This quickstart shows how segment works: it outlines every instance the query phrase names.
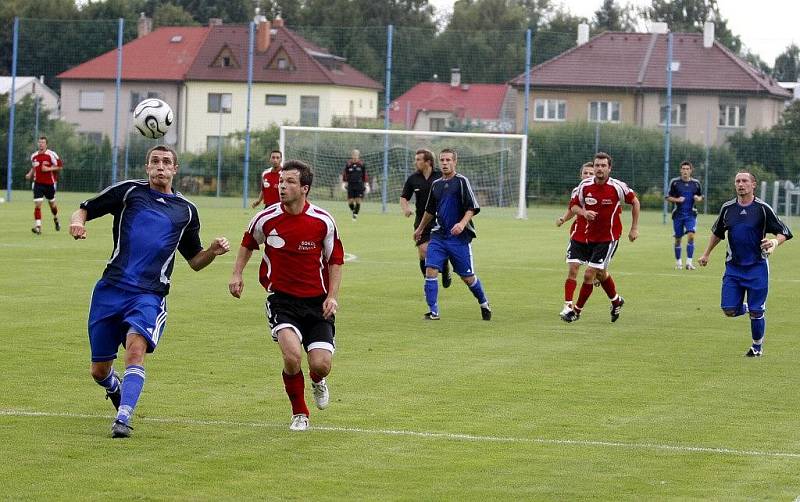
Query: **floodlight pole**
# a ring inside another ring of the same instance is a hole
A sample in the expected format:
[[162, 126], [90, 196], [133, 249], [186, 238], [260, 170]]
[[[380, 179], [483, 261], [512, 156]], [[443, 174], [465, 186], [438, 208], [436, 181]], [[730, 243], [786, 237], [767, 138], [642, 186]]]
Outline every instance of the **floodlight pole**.
[[[393, 31], [393, 25], [389, 24], [387, 34], [387, 61], [385, 83], [385, 106], [384, 129], [388, 131], [390, 124], [391, 85], [392, 67], [392, 53]], [[389, 135], [385, 133], [384, 138], [383, 173], [381, 194], [382, 202], [382, 212], [387, 213], [388, 181], [388, 165]]]
[[118, 159], [119, 147], [118, 137], [119, 121], [119, 107], [121, 88], [121, 82], [123, 53], [122, 49], [123, 41], [123, 36], [124, 18], [118, 18], [117, 49], [117, 66], [115, 86], [115, 97], [114, 116], [113, 137], [111, 185], [116, 184], [117, 178]]
[[251, 21], [249, 24], [248, 54], [248, 69], [247, 92], [246, 119], [245, 146], [245, 151], [243, 175], [243, 192], [242, 207], [246, 209], [248, 205], [248, 185], [249, 173], [250, 151], [251, 140], [250, 127], [251, 103], [253, 76], [254, 37], [254, 33], [255, 23]]
[[666, 99], [666, 115], [664, 135], [664, 158], [663, 181], [663, 193], [664, 197], [663, 201], [662, 224], [666, 224], [667, 220], [668, 202], [666, 198], [669, 188], [669, 174], [670, 148], [671, 144], [670, 140], [672, 101], [672, 70], [673, 48], [673, 35], [671, 32], [667, 34], [667, 47], [666, 90], [667, 94]]
[[10, 94], [9, 107], [10, 111], [9, 116], [7, 166], [7, 192], [6, 199], [11, 203], [12, 197], [12, 175], [13, 153], [14, 133], [15, 111], [15, 85], [17, 69], [18, 47], [19, 17], [15, 17], [13, 26], [12, 59], [12, 76]]

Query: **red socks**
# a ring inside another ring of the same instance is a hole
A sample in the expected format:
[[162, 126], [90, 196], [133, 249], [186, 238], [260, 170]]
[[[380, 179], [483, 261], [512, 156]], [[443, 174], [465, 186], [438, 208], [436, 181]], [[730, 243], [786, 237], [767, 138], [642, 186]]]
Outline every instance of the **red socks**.
[[314, 383], [319, 383], [324, 377], [319, 376], [319, 375], [312, 371], [310, 371], [309, 374], [310, 377]]
[[608, 276], [605, 280], [600, 283], [601, 287], [603, 288], [607, 295], [609, 299], [614, 300], [616, 299], [617, 295], [615, 284], [611, 276]]
[[593, 289], [593, 283], [583, 283], [580, 290], [578, 300], [575, 306], [577, 310], [581, 310], [587, 301], [591, 294]]
[[566, 279], [564, 285], [565, 297], [565, 302], [572, 302], [574, 295], [575, 290], [577, 286], [577, 281], [572, 279]]
[[41, 220], [41, 208], [39, 207], [35, 207], [34, 212], [34, 219], [37, 220]]
[[294, 375], [287, 375], [284, 371], [282, 374], [286, 392], [290, 400], [292, 408], [292, 415], [303, 414], [309, 417], [309, 411], [304, 398], [304, 379], [302, 370]]

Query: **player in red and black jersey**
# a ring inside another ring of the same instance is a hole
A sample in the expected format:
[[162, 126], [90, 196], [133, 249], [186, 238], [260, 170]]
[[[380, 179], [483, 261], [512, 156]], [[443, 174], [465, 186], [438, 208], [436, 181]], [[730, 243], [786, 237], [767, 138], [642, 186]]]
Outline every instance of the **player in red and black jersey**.
[[63, 160], [53, 151], [48, 149], [46, 136], [41, 136], [38, 141], [38, 150], [31, 155], [32, 168], [25, 174], [25, 179], [33, 179], [32, 189], [35, 207], [34, 216], [35, 223], [31, 230], [34, 234], [41, 235], [41, 208], [43, 200], [47, 198], [53, 218], [56, 232], [60, 230], [60, 224], [57, 216], [58, 210], [55, 198], [59, 171], [63, 168]]
[[263, 202], [265, 208], [273, 204], [280, 202], [279, 190], [279, 186], [282, 158], [282, 154], [280, 150], [271, 150], [269, 159], [270, 167], [262, 172], [261, 179], [262, 185], [260, 197], [251, 204], [254, 209]]
[[[556, 226], [559, 227], [574, 217], [575, 219], [570, 228], [570, 239], [567, 250], [566, 259], [568, 266], [568, 276], [565, 282], [564, 289], [565, 293], [564, 300], [565, 303], [560, 315], [565, 315], [573, 306], [573, 300], [574, 294], [577, 284], [577, 275], [581, 265], [585, 265], [588, 263], [575, 256], [579, 253], [578, 249], [581, 245], [585, 245], [585, 231], [587, 222], [585, 218], [572, 212], [572, 199], [577, 193], [577, 186], [572, 192], [570, 199], [570, 204], [564, 214], [557, 219]], [[588, 161], [581, 168], [580, 175], [581, 181], [594, 176], [594, 165], [592, 161]]]
[[635, 193], [623, 182], [610, 177], [612, 166], [612, 157], [602, 151], [594, 156], [594, 177], [585, 180], [579, 184], [570, 203], [572, 212], [585, 218], [587, 223], [584, 233], [585, 244], [576, 249], [576, 258], [586, 261], [588, 265], [584, 275], [584, 281], [580, 290], [578, 300], [571, 310], [560, 316], [566, 322], [572, 322], [579, 319], [581, 311], [592, 292], [593, 284], [596, 278], [612, 301], [611, 310], [611, 321], [616, 323], [625, 300], [616, 292], [616, 286], [607, 271], [617, 247], [622, 230], [621, 218], [622, 204], [626, 203], [632, 206], [632, 222], [628, 237], [632, 243], [638, 236], [638, 224], [640, 205]]
[[229, 285], [230, 293], [237, 298], [241, 296], [244, 284], [242, 273], [253, 252], [263, 245], [264, 252], [259, 272], [260, 283], [267, 291], [266, 309], [273, 339], [279, 344], [283, 358], [283, 382], [292, 407], [291, 431], [307, 430], [309, 413], [304, 396], [304, 378], [301, 366], [302, 352], [306, 351], [315, 402], [319, 409], [324, 409], [329, 404], [329, 393], [325, 377], [330, 373], [335, 343], [335, 317], [338, 307], [338, 297], [344, 253], [334, 219], [329, 213], [306, 201], [313, 179], [313, 174], [309, 166], [293, 159], [285, 164], [280, 175], [280, 202], [261, 211], [253, 218], [245, 231]]
[[351, 159], [348, 160], [343, 171], [342, 178], [342, 183], [343, 187], [347, 192], [347, 202], [352, 214], [352, 218], [355, 222], [360, 211], [361, 204], [364, 194], [369, 192], [368, 177], [364, 163], [360, 158], [360, 154], [359, 150], [355, 149], [351, 153]]

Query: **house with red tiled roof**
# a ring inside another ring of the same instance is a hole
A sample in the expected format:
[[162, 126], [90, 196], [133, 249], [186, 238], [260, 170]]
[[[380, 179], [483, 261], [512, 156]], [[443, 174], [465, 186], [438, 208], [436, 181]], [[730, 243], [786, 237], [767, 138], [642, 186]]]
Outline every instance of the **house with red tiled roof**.
[[[176, 122], [165, 141], [181, 150], [199, 151], [216, 148], [217, 142], [235, 131], [242, 131], [246, 128], [249, 29], [247, 25], [223, 25], [219, 19], [212, 19], [207, 27], [164, 27], [151, 32], [140, 25], [140, 37], [123, 46], [122, 90], [120, 108], [121, 142], [130, 119], [130, 112], [141, 98], [158, 97], [168, 102], [175, 112]], [[346, 63], [344, 59], [306, 40], [287, 28], [279, 17], [270, 22], [259, 15], [255, 35], [250, 122], [251, 129], [262, 129], [274, 124], [288, 123], [315, 126], [328, 126], [337, 119], [352, 122], [378, 117], [378, 93], [383, 86]], [[116, 51], [111, 51], [58, 75], [62, 82], [62, 108], [64, 117], [77, 125], [78, 131], [99, 138], [112, 135], [116, 66]]]
[[399, 125], [408, 130], [441, 131], [468, 127], [482, 130], [486, 132], [514, 132], [516, 127], [515, 106], [516, 91], [510, 86], [505, 84], [466, 84], [461, 82], [459, 69], [452, 69], [450, 83], [442, 82], [424, 82], [417, 84], [391, 103], [390, 112], [390, 122], [394, 125]]
[[[666, 121], [667, 61], [668, 44], [665, 26], [656, 23], [654, 33], [605, 32], [588, 40], [588, 30], [579, 33], [578, 46], [532, 68], [530, 74], [531, 87], [529, 120], [531, 127], [545, 127], [549, 124], [576, 121], [632, 124], [642, 127], [663, 127]], [[709, 144], [723, 144], [728, 136], [739, 131], [747, 133], [776, 124], [784, 108], [784, 102], [792, 96], [770, 77], [762, 73], [715, 40], [713, 23], [707, 23], [705, 33], [673, 33], [671, 135], [699, 143], [705, 143], [708, 127]], [[519, 92], [518, 117], [522, 116], [525, 73], [509, 81]]]

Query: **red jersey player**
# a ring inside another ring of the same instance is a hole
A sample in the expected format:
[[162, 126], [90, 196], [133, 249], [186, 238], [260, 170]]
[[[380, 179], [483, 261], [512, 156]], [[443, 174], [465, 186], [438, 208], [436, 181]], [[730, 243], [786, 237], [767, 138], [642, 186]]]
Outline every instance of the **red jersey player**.
[[619, 317], [624, 300], [616, 291], [614, 281], [608, 273], [608, 268], [617, 248], [622, 229], [621, 217], [622, 204], [626, 203], [632, 206], [632, 220], [628, 238], [632, 243], [638, 236], [638, 225], [640, 205], [635, 193], [623, 182], [610, 177], [612, 166], [612, 157], [602, 151], [594, 156], [594, 177], [581, 181], [570, 203], [572, 212], [585, 218], [587, 222], [584, 233], [585, 243], [576, 247], [575, 258], [586, 261], [588, 265], [584, 274], [584, 281], [580, 290], [578, 300], [571, 310], [560, 316], [566, 322], [572, 322], [579, 319], [581, 311], [592, 292], [593, 282], [597, 279], [612, 302], [611, 309], [611, 321], [615, 322]]
[[256, 208], [259, 204], [263, 202], [265, 207], [280, 202], [279, 191], [278, 186], [279, 186], [282, 158], [282, 154], [280, 150], [272, 150], [270, 154], [270, 167], [262, 172], [261, 179], [262, 185], [260, 197], [252, 203], [252, 207]]
[[25, 179], [33, 179], [32, 189], [35, 207], [34, 216], [35, 223], [31, 230], [34, 234], [41, 235], [41, 208], [43, 200], [47, 198], [54, 221], [56, 231], [60, 231], [60, 224], [57, 216], [58, 210], [55, 197], [59, 171], [63, 168], [63, 163], [60, 157], [53, 151], [47, 148], [47, 139], [44, 135], [38, 139], [38, 150], [31, 155], [32, 168], [25, 174]]
[[[576, 248], [585, 243], [585, 231], [587, 222], [585, 218], [572, 212], [572, 199], [577, 193], [577, 186], [572, 192], [570, 199], [570, 204], [565, 213], [557, 219], [556, 226], [559, 227], [574, 217], [575, 219], [570, 228], [570, 241], [567, 248], [566, 261], [568, 265], [568, 276], [565, 281], [564, 290], [565, 294], [564, 299], [565, 303], [560, 315], [565, 315], [573, 306], [573, 300], [574, 294], [577, 284], [577, 275], [581, 265], [586, 265], [586, 262], [574, 256], [577, 252], [572, 248]], [[588, 161], [581, 167], [580, 176], [581, 180], [593, 177], [594, 173], [593, 161]]]
[[244, 235], [229, 284], [230, 294], [239, 299], [243, 290], [242, 272], [254, 251], [264, 244], [264, 253], [259, 272], [259, 280], [268, 293], [266, 307], [273, 340], [279, 344], [284, 362], [282, 376], [293, 414], [289, 430], [302, 431], [309, 427], [309, 412], [304, 395], [304, 380], [301, 364], [303, 348], [306, 352], [315, 403], [320, 410], [329, 404], [329, 393], [325, 377], [329, 374], [335, 345], [335, 330], [334, 321], [338, 306], [338, 297], [344, 253], [333, 216], [306, 200], [313, 180], [313, 174], [309, 166], [299, 161], [293, 160], [286, 163], [280, 174], [280, 202], [259, 212], [251, 221]]

